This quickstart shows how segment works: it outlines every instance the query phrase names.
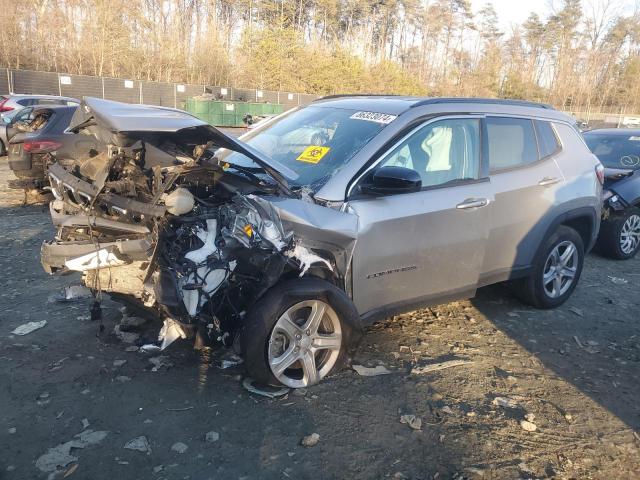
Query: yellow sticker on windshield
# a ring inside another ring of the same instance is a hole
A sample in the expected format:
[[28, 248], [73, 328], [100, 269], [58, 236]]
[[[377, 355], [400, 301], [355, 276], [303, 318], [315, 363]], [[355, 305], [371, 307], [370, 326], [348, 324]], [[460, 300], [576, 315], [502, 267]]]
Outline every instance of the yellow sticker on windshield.
[[330, 151], [330, 147], [317, 146], [313, 145], [306, 148], [297, 158], [298, 162], [299, 161], [316, 164]]

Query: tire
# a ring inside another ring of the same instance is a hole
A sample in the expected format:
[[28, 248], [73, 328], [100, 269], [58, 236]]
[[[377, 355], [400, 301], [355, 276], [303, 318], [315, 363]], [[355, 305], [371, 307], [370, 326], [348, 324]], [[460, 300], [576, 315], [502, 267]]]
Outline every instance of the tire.
[[[345, 292], [328, 282], [317, 278], [309, 277], [285, 281], [273, 287], [250, 308], [241, 331], [240, 342], [247, 373], [260, 384], [298, 388], [315, 384], [327, 375], [340, 369], [349, 361], [362, 336], [362, 330], [357, 310]], [[299, 359], [295, 361], [277, 377], [272, 369], [269, 358], [275, 363], [281, 357], [281, 367], [288, 364], [287, 361], [302, 355], [308, 360], [314, 358], [313, 366], [317, 368], [317, 375], [306, 375], [307, 369], [301, 369], [302, 364]], [[325, 310], [321, 317], [321, 332], [315, 333], [299, 328], [309, 321], [312, 312], [323, 311], [315, 308], [323, 305]], [[323, 333], [332, 339], [333, 348], [322, 347], [315, 353], [310, 353], [316, 342], [326, 341], [327, 337], [321, 337]], [[284, 320], [281, 321], [287, 311], [293, 321], [293, 326]], [[327, 325], [332, 327], [337, 319], [337, 328], [326, 329]], [[334, 345], [339, 337], [339, 348]]]
[[[582, 271], [584, 260], [584, 245], [581, 236], [572, 228], [562, 225], [545, 240], [534, 261], [531, 275], [518, 281], [514, 285], [516, 294], [523, 302], [540, 309], [548, 309], [557, 307], [566, 301], [572, 294], [579, 280]], [[573, 245], [576, 254], [572, 253], [568, 259], [568, 268], [559, 270], [553, 266], [556, 258], [560, 263], [562, 257], [567, 251], [568, 245]], [[574, 272], [569, 284], [569, 275], [561, 276], [558, 284], [557, 277], [560, 272], [568, 273]], [[552, 257], [555, 252], [559, 253], [559, 257]]]
[[1, 139], [0, 142], [0, 156], [4, 156], [7, 155], [7, 151], [4, 143]]
[[606, 220], [602, 221], [596, 247], [599, 253], [609, 258], [621, 260], [626, 260], [634, 257], [640, 249], [640, 238], [635, 234], [635, 246], [633, 240], [629, 239], [632, 243], [623, 246], [623, 230], [631, 228], [638, 234], [640, 227], [640, 208], [633, 207], [627, 209], [621, 213], [613, 215]]

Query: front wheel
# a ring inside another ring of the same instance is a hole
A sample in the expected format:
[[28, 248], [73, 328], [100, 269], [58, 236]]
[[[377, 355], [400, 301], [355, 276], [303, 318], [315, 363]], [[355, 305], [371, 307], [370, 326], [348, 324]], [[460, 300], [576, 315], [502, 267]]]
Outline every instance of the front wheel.
[[517, 294], [521, 300], [535, 307], [545, 309], [557, 307], [563, 303], [570, 297], [580, 278], [584, 260], [584, 247], [582, 238], [574, 229], [561, 225], [545, 242], [534, 261], [532, 272], [530, 276], [516, 282], [514, 286]]
[[630, 259], [636, 255], [640, 249], [640, 209], [636, 208], [630, 208], [619, 214], [615, 214], [602, 222], [597, 243], [597, 249], [599, 253], [610, 258], [622, 260]]
[[249, 311], [241, 332], [241, 343], [246, 369], [252, 378], [261, 383], [271, 385], [283, 385], [293, 388], [298, 388], [314, 385], [330, 373], [338, 370], [347, 362], [361, 335], [358, 314], [352, 302], [344, 292], [328, 282], [315, 278], [304, 278], [286, 281], [272, 288]]

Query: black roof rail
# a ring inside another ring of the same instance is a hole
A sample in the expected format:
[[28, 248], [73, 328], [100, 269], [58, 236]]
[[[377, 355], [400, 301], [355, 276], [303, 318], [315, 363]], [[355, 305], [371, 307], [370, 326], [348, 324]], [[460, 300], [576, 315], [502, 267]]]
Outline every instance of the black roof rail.
[[411, 105], [411, 108], [425, 105], [447, 103], [465, 103], [488, 104], [508, 105], [548, 109], [551, 110], [556, 110], [551, 105], [523, 100], [488, 98], [483, 98], [447, 97], [437, 97], [433, 98], [428, 98], [417, 102]]
[[355, 93], [351, 94], [334, 94], [321, 97], [313, 101], [332, 99], [342, 98], [349, 97], [366, 97], [370, 96], [375, 97], [403, 97], [402, 95], [394, 94], [386, 94], [364, 93]]

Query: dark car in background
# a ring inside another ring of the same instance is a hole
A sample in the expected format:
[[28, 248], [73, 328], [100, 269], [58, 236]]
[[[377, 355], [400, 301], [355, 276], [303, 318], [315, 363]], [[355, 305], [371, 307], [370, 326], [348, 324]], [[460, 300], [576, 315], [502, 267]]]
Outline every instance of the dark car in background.
[[54, 106], [34, 108], [29, 114], [25, 120], [13, 123], [7, 126], [7, 134], [9, 138], [8, 156], [10, 168], [18, 179], [9, 183], [10, 188], [29, 189], [42, 189], [46, 186], [45, 169], [47, 159], [55, 159], [59, 161], [66, 159], [74, 159], [76, 155], [91, 156], [90, 152], [96, 147], [96, 140], [93, 136], [69, 132], [66, 130], [77, 107], [53, 105]]
[[598, 249], [603, 255], [617, 259], [628, 259], [634, 257], [640, 249], [640, 129], [598, 129], [583, 133], [583, 137], [590, 149], [598, 158], [605, 167], [605, 179], [603, 197], [603, 218], [597, 244]]

